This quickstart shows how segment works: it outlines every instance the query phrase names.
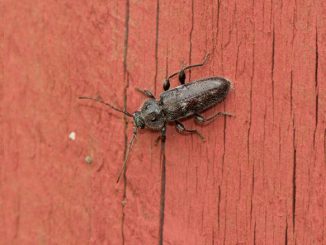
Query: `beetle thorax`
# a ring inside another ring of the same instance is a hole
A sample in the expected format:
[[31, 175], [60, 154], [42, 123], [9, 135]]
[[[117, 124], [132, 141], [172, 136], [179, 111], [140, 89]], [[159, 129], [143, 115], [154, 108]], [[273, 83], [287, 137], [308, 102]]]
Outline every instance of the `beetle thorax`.
[[153, 99], [149, 99], [144, 102], [144, 103], [139, 111], [134, 114], [134, 119], [136, 126], [142, 128], [145, 126], [148, 128], [155, 130], [160, 130], [165, 124], [165, 118], [160, 105], [159, 106], [159, 102]]

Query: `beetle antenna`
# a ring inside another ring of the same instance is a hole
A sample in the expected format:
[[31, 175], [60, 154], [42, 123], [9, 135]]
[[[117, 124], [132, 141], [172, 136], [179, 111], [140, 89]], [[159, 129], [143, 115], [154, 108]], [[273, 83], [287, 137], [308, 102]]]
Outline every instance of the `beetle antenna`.
[[122, 168], [121, 169], [118, 176], [116, 184], [117, 183], [118, 183], [122, 175], [125, 171], [127, 163], [128, 158], [130, 151], [131, 150], [135, 139], [137, 135], [137, 127], [134, 127], [133, 132], [132, 138], [131, 139], [128, 145], [125, 157]]
[[190, 65], [183, 67], [181, 70], [174, 73], [167, 77], [169, 78], [165, 79], [168, 80], [177, 75], [181, 73], [179, 72], [183, 72], [192, 68], [196, 67], [200, 67], [205, 65], [210, 55], [211, 54], [207, 53], [206, 54], [202, 62], [202, 63]]
[[106, 102], [105, 102], [100, 98], [95, 98], [84, 96], [80, 96], [79, 99], [86, 99], [95, 101], [103, 104], [111, 108], [112, 109], [122, 113], [129, 117], [133, 117], [134, 116], [130, 113], [126, 111], [120, 109]]

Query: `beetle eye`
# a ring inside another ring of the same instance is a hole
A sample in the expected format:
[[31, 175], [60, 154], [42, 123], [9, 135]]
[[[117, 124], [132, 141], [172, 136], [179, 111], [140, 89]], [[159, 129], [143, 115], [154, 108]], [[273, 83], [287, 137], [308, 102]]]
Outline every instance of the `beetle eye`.
[[156, 121], [156, 118], [154, 116], [151, 120], [152, 122]]

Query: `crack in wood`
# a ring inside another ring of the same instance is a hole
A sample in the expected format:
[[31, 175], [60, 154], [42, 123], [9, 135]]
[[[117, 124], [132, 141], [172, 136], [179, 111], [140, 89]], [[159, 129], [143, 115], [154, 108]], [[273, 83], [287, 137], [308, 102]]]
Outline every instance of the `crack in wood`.
[[[191, 5], [191, 27], [189, 35], [189, 40], [190, 44], [189, 51], [189, 64], [192, 64], [192, 41], [194, 26], [194, 0], [192, 0]], [[191, 80], [191, 70], [189, 70], [189, 83]]]
[[296, 143], [295, 145], [296, 137], [296, 131], [294, 127], [293, 128], [293, 169], [292, 184], [293, 188], [292, 193], [292, 217], [293, 231], [294, 234], [295, 230], [295, 225], [296, 207], [296, 176], [297, 160]]
[[313, 144], [315, 148], [316, 139], [316, 135], [318, 123], [318, 115], [319, 100], [318, 81], [318, 65], [319, 61], [318, 46], [318, 36], [317, 23], [316, 25], [315, 44], [315, 78], [314, 76], [315, 84], [315, 97], [316, 95], [315, 102], [315, 126], [313, 138]]
[[165, 209], [165, 202], [166, 182], [166, 164], [165, 145], [165, 139], [163, 140], [162, 138], [161, 145], [161, 152], [162, 160], [161, 179], [161, 186], [160, 205], [160, 212], [159, 231], [159, 238], [158, 243], [159, 245], [163, 245], [164, 235], [164, 229]]
[[326, 166], [326, 129], [325, 127], [324, 134], [324, 162]]
[[156, 97], [157, 89], [157, 84], [158, 66], [158, 55], [159, 37], [159, 22], [160, 4], [160, 0], [157, 0], [156, 13], [156, 27], [155, 44], [155, 67], [154, 84], [154, 94]]
[[275, 59], [275, 28], [273, 23], [272, 40], [272, 63], [271, 67], [272, 75], [271, 80], [272, 78], [272, 107], [273, 121], [274, 123], [274, 98], [275, 92], [274, 93], [275, 88], [274, 90], [275, 84], [274, 75]]
[[256, 221], [254, 224], [254, 245], [256, 244]]
[[285, 245], [289, 244], [288, 243], [288, 223], [286, 218], [286, 222], [285, 235]]
[[[126, 112], [127, 108], [127, 98], [128, 100], [127, 92], [129, 85], [129, 78], [127, 66], [128, 50], [129, 30], [130, 8], [130, 4], [129, 0], [126, 0], [126, 4], [125, 25], [124, 48], [123, 53], [123, 61], [124, 87], [123, 95], [124, 99], [124, 109]], [[123, 171], [123, 183], [124, 183], [123, 187], [122, 208], [121, 232], [122, 240], [122, 244], [124, 245], [125, 243], [124, 224], [125, 226], [125, 214], [124, 209], [127, 197], [127, 178], [126, 174], [127, 168], [126, 166]], [[128, 145], [128, 136], [127, 132], [128, 128], [128, 120], [125, 114], [124, 117], [124, 160], [126, 157]]]

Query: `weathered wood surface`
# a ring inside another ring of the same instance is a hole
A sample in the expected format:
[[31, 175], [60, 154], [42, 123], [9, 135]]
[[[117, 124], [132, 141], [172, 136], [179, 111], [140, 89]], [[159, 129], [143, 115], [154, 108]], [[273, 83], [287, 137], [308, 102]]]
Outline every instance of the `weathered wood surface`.
[[[3, 33], [1, 47], [2, 73], [1, 77], [0, 206], [0, 244], [159, 244], [161, 179], [160, 147], [155, 145], [156, 133], [144, 131], [140, 134], [130, 157], [126, 183], [115, 184], [117, 173], [121, 166], [127, 138], [132, 134], [132, 123], [126, 126], [122, 116], [100, 105], [76, 99], [81, 95], [99, 95], [118, 106], [126, 105], [129, 111], [137, 110], [144, 98], [135, 91], [136, 87], [151, 89], [157, 96], [162, 90], [162, 82], [166, 75], [179, 69], [181, 65], [201, 61], [206, 52], [212, 54], [208, 66], [191, 71], [191, 79], [215, 75], [224, 76], [233, 81], [234, 87], [226, 101], [205, 114], [224, 110], [236, 114], [235, 118], [219, 119], [204, 127], [196, 126], [192, 119], [184, 123], [189, 127], [198, 127], [207, 140], [204, 144], [196, 136], [179, 136], [171, 126], [167, 131], [165, 213], [164, 217], [163, 244], [326, 244], [326, 164], [325, 160], [326, 56], [326, 1], [279, 0], [269, 1], [169, 1], [102, 1], [11, 0], [1, 2], [2, 16], [0, 24]], [[76, 131], [76, 141], [68, 140], [68, 134]], [[84, 160], [86, 156], [91, 156], [94, 162], [87, 164]]]

